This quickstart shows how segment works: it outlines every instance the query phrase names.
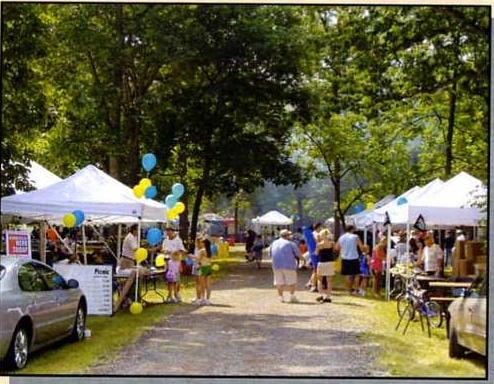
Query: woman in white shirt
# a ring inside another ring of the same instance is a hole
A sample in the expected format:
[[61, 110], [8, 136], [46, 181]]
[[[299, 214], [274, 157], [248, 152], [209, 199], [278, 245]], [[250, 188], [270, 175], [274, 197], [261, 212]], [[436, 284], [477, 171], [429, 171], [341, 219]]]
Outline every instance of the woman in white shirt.
[[433, 234], [430, 233], [424, 238], [425, 246], [422, 252], [422, 260], [425, 272], [430, 275], [434, 274], [438, 276], [441, 275], [442, 270], [443, 266], [443, 252], [439, 245], [435, 244]]

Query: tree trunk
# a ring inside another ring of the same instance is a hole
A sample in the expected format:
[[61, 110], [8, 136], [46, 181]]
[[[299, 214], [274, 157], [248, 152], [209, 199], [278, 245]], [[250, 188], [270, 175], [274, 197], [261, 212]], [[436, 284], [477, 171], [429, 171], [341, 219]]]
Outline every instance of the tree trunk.
[[138, 119], [135, 114], [137, 113], [135, 108], [130, 107], [126, 114], [126, 121], [128, 136], [128, 151], [129, 155], [127, 161], [127, 167], [129, 172], [127, 178], [128, 185], [133, 185], [137, 184], [140, 178], [140, 168], [139, 133], [139, 128]]
[[207, 184], [207, 180], [209, 179], [210, 165], [211, 160], [206, 157], [205, 160], [205, 164], [202, 177], [198, 186], [194, 203], [190, 231], [190, 240], [193, 245], [196, 240], [198, 219], [203, 196], [204, 196], [205, 188]]
[[117, 156], [110, 154], [109, 157], [109, 164], [108, 169], [109, 175], [118, 180], [119, 180], [119, 160], [117, 157]]
[[189, 229], [188, 212], [189, 193], [187, 184], [185, 181], [187, 174], [188, 167], [187, 164], [187, 154], [185, 148], [181, 148], [180, 150], [178, 159], [179, 165], [180, 182], [184, 185], [184, 194], [182, 197], [182, 201], [185, 206], [184, 213], [180, 214], [179, 221], [179, 235], [184, 241], [189, 239], [188, 233]]
[[237, 195], [235, 197], [234, 216], [234, 231], [235, 241], [238, 241], [239, 237], [238, 236], [238, 226], [239, 228], [238, 221], [239, 202], [238, 200], [239, 200], [238, 192]]
[[453, 138], [455, 121], [455, 117], [457, 94], [457, 82], [455, 78], [453, 81], [452, 87], [449, 93], [450, 100], [449, 105], [448, 130], [447, 130], [445, 154], [446, 158], [445, 170], [445, 174], [446, 180], [450, 178], [452, 172], [453, 154]]

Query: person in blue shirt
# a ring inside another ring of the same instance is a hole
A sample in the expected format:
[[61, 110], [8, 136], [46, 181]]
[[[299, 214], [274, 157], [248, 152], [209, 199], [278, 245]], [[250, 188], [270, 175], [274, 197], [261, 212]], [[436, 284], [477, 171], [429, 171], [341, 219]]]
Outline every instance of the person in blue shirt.
[[290, 294], [290, 298], [289, 302], [294, 303], [298, 302], [295, 293], [297, 282], [297, 258], [300, 258], [300, 251], [294, 242], [290, 241], [291, 232], [285, 229], [280, 231], [280, 237], [272, 243], [269, 250], [272, 260], [272, 265], [274, 277], [274, 284], [277, 289], [280, 302], [285, 302], [283, 295], [285, 287], [287, 288]]

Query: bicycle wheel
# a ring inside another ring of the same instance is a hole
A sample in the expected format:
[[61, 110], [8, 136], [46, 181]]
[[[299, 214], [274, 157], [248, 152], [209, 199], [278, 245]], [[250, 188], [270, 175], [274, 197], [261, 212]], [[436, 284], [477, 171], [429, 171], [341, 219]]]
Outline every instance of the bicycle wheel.
[[413, 320], [415, 313], [415, 311], [412, 304], [411, 305], [410, 299], [406, 296], [408, 295], [401, 295], [397, 297], [397, 308], [398, 316], [402, 317], [401, 316], [406, 309], [408, 313], [405, 315], [409, 318], [407, 319]]
[[398, 299], [398, 298], [405, 290], [405, 284], [402, 278], [403, 277], [397, 276], [395, 279], [393, 287], [393, 289], [390, 293], [390, 297]]
[[440, 328], [442, 324], [443, 319], [441, 306], [438, 302], [434, 301], [428, 301], [424, 304], [425, 310], [425, 314], [429, 319], [430, 326], [433, 328]]

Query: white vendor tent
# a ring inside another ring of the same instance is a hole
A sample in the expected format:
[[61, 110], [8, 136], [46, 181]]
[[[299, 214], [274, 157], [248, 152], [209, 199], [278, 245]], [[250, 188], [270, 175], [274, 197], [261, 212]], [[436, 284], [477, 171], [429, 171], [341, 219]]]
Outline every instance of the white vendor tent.
[[388, 195], [383, 198], [374, 204], [374, 207], [350, 216], [350, 219], [358, 229], [362, 229], [369, 226], [373, 224], [373, 219], [372, 212], [377, 209], [387, 204], [396, 198], [394, 195]]
[[[62, 179], [45, 168], [35, 161], [31, 160], [30, 163], [31, 164], [28, 168], [28, 181], [32, 184], [35, 189], [41, 189], [48, 186], [56, 183], [62, 180]], [[15, 189], [15, 194], [20, 194], [25, 193], [24, 191]]]
[[292, 225], [293, 221], [292, 219], [287, 217], [281, 213], [275, 210], [272, 210], [261, 216], [256, 218], [252, 219], [252, 223], [254, 224], [261, 225]]
[[82, 211], [89, 220], [100, 220], [106, 217], [115, 223], [116, 217], [121, 217], [123, 222], [128, 222], [131, 218], [147, 220], [163, 221], [166, 213], [166, 208], [164, 204], [148, 199], [143, 198], [139, 199], [134, 196], [132, 189], [92, 165], [88, 165], [68, 178], [44, 188], [19, 195], [8, 196], [1, 199], [1, 214], [9, 214], [41, 220], [60, 220], [64, 215], [77, 209]]
[[407, 199], [414, 194], [417, 194], [422, 188], [418, 186], [415, 186], [386, 204], [383, 206], [374, 210], [374, 211], [369, 214], [371, 218], [374, 222], [380, 223], [384, 223], [386, 219], [385, 213], [388, 212], [397, 205], [399, 199], [403, 197]]
[[444, 183], [440, 189], [433, 192], [425, 194], [416, 199], [409, 207], [408, 217], [410, 223], [414, 222], [420, 214], [422, 215], [427, 225], [434, 225], [438, 226], [442, 225], [453, 226], [451, 225], [477, 226], [485, 216], [480, 209], [475, 206], [475, 198], [481, 195], [486, 195], [487, 192], [485, 187], [480, 180], [464, 172], [460, 173]]
[[388, 213], [392, 224], [404, 224], [408, 223], [412, 224], [417, 220], [417, 216], [414, 217], [410, 215], [410, 210], [416, 201], [423, 198], [427, 196], [433, 196], [444, 186], [444, 182], [438, 178], [436, 178], [423, 187], [411, 193], [406, 197], [407, 201], [406, 203], [399, 205], [397, 203], [393, 206], [389, 207]]

